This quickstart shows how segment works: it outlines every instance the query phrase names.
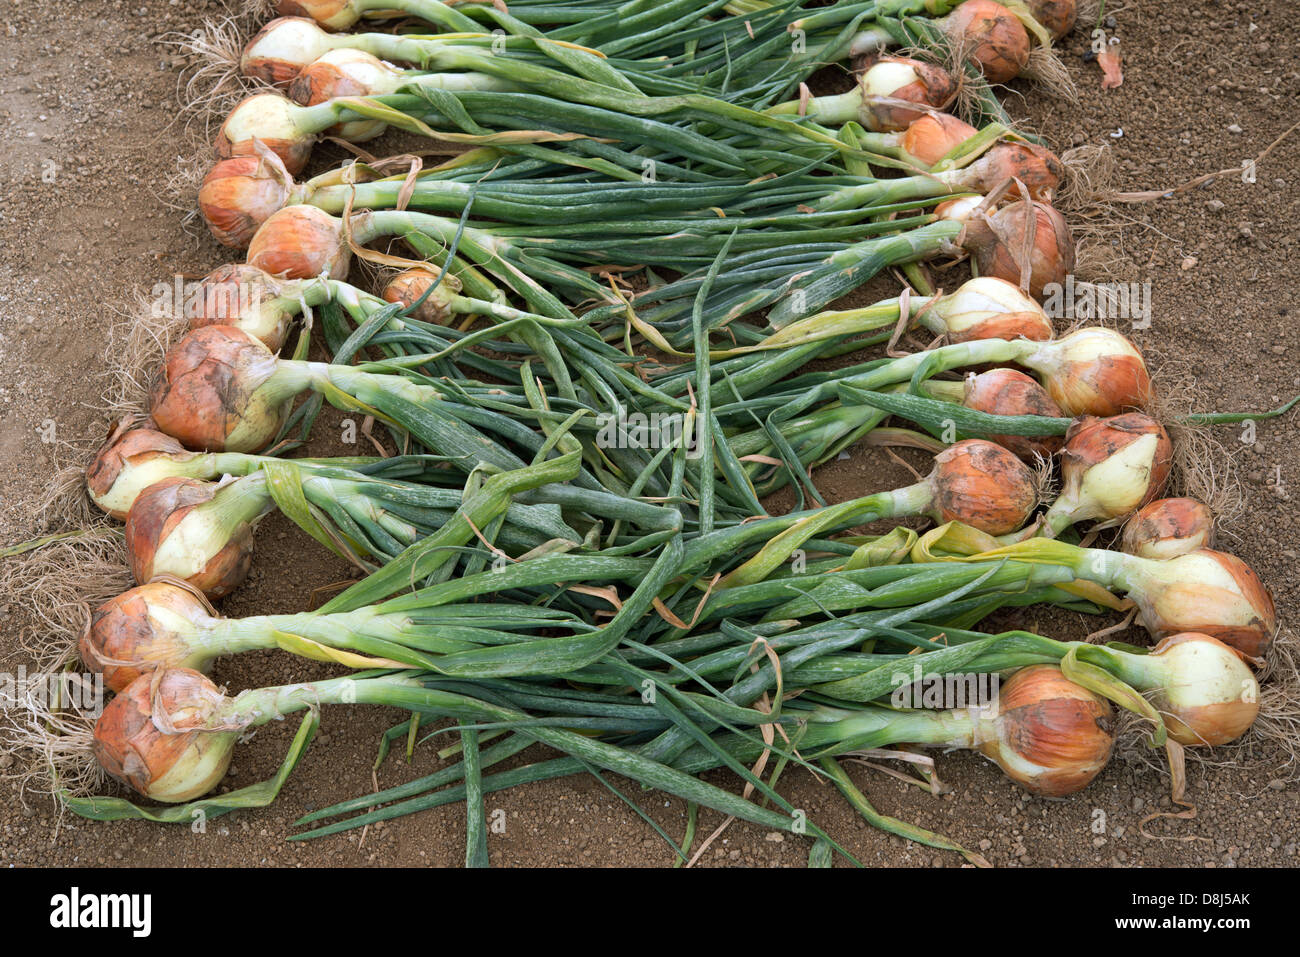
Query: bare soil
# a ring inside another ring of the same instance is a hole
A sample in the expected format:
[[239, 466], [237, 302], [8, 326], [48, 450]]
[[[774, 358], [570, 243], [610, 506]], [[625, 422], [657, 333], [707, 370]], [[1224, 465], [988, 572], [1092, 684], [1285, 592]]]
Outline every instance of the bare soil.
[[[205, 273], [230, 255], [206, 237], [185, 230], [161, 187], [194, 152], [176, 119], [177, 60], [160, 36], [193, 29], [221, 8], [201, 0], [95, 0], [77, 5], [77, 19], [59, 19], [33, 0], [13, 0], [0, 11], [0, 456], [0, 540], [13, 543], [50, 530], [35, 509], [51, 473], [95, 445], [109, 425], [100, 408], [107, 330], [141, 287]], [[1167, 384], [1191, 378], [1202, 410], [1256, 410], [1275, 407], [1299, 391], [1296, 291], [1300, 285], [1300, 135], [1292, 135], [1260, 162], [1253, 184], [1231, 174], [1171, 198], [1075, 219], [1105, 249], [1113, 277], [1152, 284], [1151, 327], [1130, 331]], [[1292, 3], [1193, 1], [1173, 7], [1131, 4], [1110, 11], [1125, 60], [1124, 86], [1104, 93], [1082, 28], [1064, 42], [1063, 57], [1082, 94], [1077, 104], [1054, 99], [1019, 82], [1007, 105], [1058, 149], [1105, 145], [1115, 160], [1115, 189], [1166, 189], [1258, 156], [1296, 120], [1300, 54]], [[1029, 797], [980, 757], [941, 755], [940, 772], [949, 792], [937, 797], [860, 766], [851, 772], [880, 810], [945, 834], [1004, 866], [1295, 866], [1300, 836], [1295, 765], [1275, 746], [1251, 740], [1188, 768], [1195, 817], [1140, 823], [1152, 810], [1171, 810], [1167, 776], [1133, 746], [1082, 793], [1062, 802]], [[435, 747], [420, 747], [411, 765], [395, 754], [373, 776], [369, 765], [380, 733], [401, 717], [381, 709], [325, 711], [321, 734], [273, 807], [215, 819], [201, 835], [185, 827], [91, 823], [60, 816], [49, 798], [20, 798], [16, 783], [0, 782], [0, 861], [12, 865], [455, 865], [464, 860], [463, 811], [453, 806], [311, 843], [288, 843], [292, 819], [313, 808], [428, 773], [439, 765]], [[672, 852], [632, 810], [592, 778], [572, 778], [488, 796], [488, 809], [505, 811], [505, 831], [488, 836], [493, 865], [668, 865]], [[1225, 524], [1226, 546], [1252, 565], [1274, 591], [1285, 622], [1300, 593], [1300, 535], [1291, 483], [1300, 483], [1298, 413], [1259, 423], [1251, 444], [1240, 425], [1215, 434], [1232, 451], [1245, 506]], [[310, 608], [314, 590], [348, 578], [350, 572], [287, 522], [273, 515], [260, 529], [252, 577], [221, 609], [231, 616]], [[829, 786], [793, 770], [781, 780], [787, 797], [868, 865], [958, 866], [960, 857], [905, 842], [868, 827]], [[804, 864], [808, 842], [736, 822], [703, 855], [700, 864], [767, 866]], [[818, 483], [833, 501], [909, 481], [907, 471], [877, 452], [856, 449], [851, 459], [824, 468]], [[271, 775], [297, 723], [262, 729], [239, 751], [225, 787], [238, 788]], [[308, 677], [300, 660], [261, 652], [223, 663], [214, 677], [234, 690]], [[10, 672], [31, 661], [23, 646], [40, 637], [26, 605], [0, 593], [0, 669]], [[686, 827], [683, 802], [612, 780], [675, 837]], [[1007, 623], [1078, 638], [1098, 623], [1029, 609]], [[698, 834], [711, 834], [720, 817], [704, 811]], [[0, 767], [14, 769], [29, 756], [0, 754]], [[883, 280], [855, 299], [891, 294]], [[338, 419], [322, 419], [326, 440]]]

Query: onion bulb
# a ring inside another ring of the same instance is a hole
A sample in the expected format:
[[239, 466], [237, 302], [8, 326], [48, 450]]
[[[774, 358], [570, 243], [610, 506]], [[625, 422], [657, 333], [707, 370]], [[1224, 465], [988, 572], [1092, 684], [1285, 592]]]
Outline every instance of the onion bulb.
[[1036, 301], [1024, 294], [1012, 283], [992, 277], [976, 277], [965, 282], [950, 295], [939, 298], [921, 318], [921, 323], [935, 333], [946, 333], [953, 342], [998, 338], [1003, 339], [1024, 338], [1037, 341], [1050, 340], [1054, 333], [1051, 321]]
[[899, 146], [905, 154], [921, 166], [932, 167], [952, 151], [978, 132], [974, 127], [948, 113], [928, 113], [917, 117], [899, 136]]
[[247, 263], [274, 276], [292, 279], [307, 279], [325, 275], [336, 278], [346, 277], [350, 265], [351, 253], [343, 233], [342, 221], [314, 206], [287, 206], [271, 215], [254, 234], [249, 244]]
[[127, 513], [125, 539], [129, 565], [137, 583], [144, 584], [163, 574], [181, 579], [214, 600], [229, 594], [246, 578], [251, 563], [254, 525], [271, 507], [260, 488], [254, 493], [237, 482], [223, 485], [181, 477], [164, 479], [141, 492]]
[[296, 191], [292, 177], [276, 154], [266, 149], [260, 156], [238, 156], [218, 161], [204, 177], [198, 193], [199, 210], [212, 235], [223, 245], [245, 249], [260, 225], [274, 213], [290, 203]]
[[121, 691], [143, 673], [166, 667], [185, 667], [206, 673], [219, 653], [187, 639], [194, 631], [211, 627], [214, 622], [206, 604], [190, 590], [172, 582], [160, 581], [137, 586], [101, 605], [92, 614], [90, 625], [78, 644], [80, 656], [89, 669], [102, 673], [107, 687], [113, 691]]
[[190, 332], [166, 354], [162, 370], [150, 393], [150, 414], [158, 428], [191, 449], [253, 451], [262, 448], [276, 436], [287, 411], [288, 402], [296, 392], [262, 387], [270, 383], [277, 368], [277, 359], [261, 342], [244, 332], [228, 326], [210, 325]]
[[218, 157], [222, 159], [245, 155], [257, 155], [256, 140], [279, 156], [290, 174], [297, 175], [306, 165], [317, 137], [317, 133], [301, 131], [294, 114], [302, 108], [277, 93], [263, 93], [249, 96], [236, 105], [223, 122], [217, 134], [214, 145]]
[[1077, 17], [1076, 0], [1024, 0], [1033, 18], [1051, 34], [1054, 40], [1059, 40], [1069, 34], [1074, 27]]
[[[972, 373], [965, 379], [962, 403], [967, 407], [988, 414], [1009, 416], [1030, 415], [1049, 417], [1062, 417], [1061, 411], [1044, 388], [1033, 378], [1017, 370], [1002, 368], [995, 368], [978, 374]], [[1061, 436], [1039, 436], [992, 435], [988, 438], [1025, 460], [1050, 457], [1059, 450], [1063, 440]]]
[[114, 518], [123, 520], [140, 491], [160, 480], [175, 476], [178, 461], [200, 457], [201, 453], [188, 452], [176, 439], [154, 429], [140, 428], [125, 430], [118, 428], [98, 451], [87, 469], [86, 480], [88, 494], [97, 506]]
[[[293, 79], [288, 89], [289, 98], [304, 106], [316, 105], [340, 97], [360, 97], [394, 92], [406, 81], [402, 71], [362, 50], [342, 48], [329, 51], [312, 62]], [[363, 142], [382, 135], [387, 126], [382, 120], [360, 119], [337, 124], [326, 132], [351, 142]]]
[[1037, 298], [1042, 297], [1044, 287], [1053, 283], [1064, 283], [1067, 275], [1073, 271], [1075, 262], [1075, 245], [1068, 226], [1058, 211], [1046, 203], [1035, 201], [1028, 204], [1021, 199], [989, 213], [974, 216], [968, 222], [964, 245], [971, 253], [980, 275], [994, 276], [1020, 285], [1027, 235], [1033, 224], [1033, 245], [1028, 251], [1029, 293]]
[[383, 299], [391, 303], [400, 303], [405, 307], [410, 307], [413, 303], [420, 302], [418, 309], [413, 313], [416, 319], [439, 325], [446, 325], [452, 314], [450, 303], [453, 292], [446, 279], [429, 295], [424, 296], [438, 277], [431, 271], [418, 267], [403, 271], [391, 279], [385, 286], [382, 293]]
[[989, 441], [973, 439], [958, 442], [936, 456], [935, 465], [927, 480], [933, 491], [932, 513], [938, 522], [961, 521], [991, 535], [1005, 534], [1020, 529], [1038, 505], [1038, 494], [1034, 473], [1010, 451]]
[[95, 724], [92, 749], [102, 768], [143, 795], [161, 802], [178, 803], [191, 800], [213, 789], [228, 771], [240, 730], [205, 730], [204, 721], [226, 701], [218, 686], [197, 671], [175, 667], [154, 675], [142, 674], [107, 704]]
[[[866, 128], [877, 131], [902, 131], [932, 110], [942, 109], [956, 95], [957, 85], [952, 76], [937, 65], [903, 57], [873, 56], [859, 78], [859, 92], [862, 103], [859, 117]], [[918, 104], [919, 108], [910, 108], [897, 101], [904, 101]]]
[[328, 35], [312, 20], [299, 17], [277, 17], [261, 28], [248, 43], [241, 54], [240, 69], [243, 75], [275, 86], [286, 87], [303, 68], [330, 50], [333, 45]]
[[224, 325], [236, 328], [256, 338], [272, 352], [277, 352], [285, 341], [293, 318], [281, 296], [281, 284], [263, 270], [244, 264], [232, 263], [218, 267], [200, 281], [195, 312], [188, 317], [190, 330], [212, 325]]
[[1071, 423], [1060, 458], [1064, 490], [1046, 514], [1046, 526], [1055, 533], [1072, 524], [1090, 520], [1113, 522], [1126, 518], [1158, 496], [1168, 479], [1172, 466], [1172, 444], [1164, 428], [1157, 421], [1142, 413], [1128, 413], [1108, 418], [1084, 416]]
[[1152, 502], [1138, 511], [1126, 525], [1121, 539], [1124, 552], [1146, 558], [1161, 560], [1172, 558], [1200, 548], [1212, 547], [1214, 534], [1214, 518], [1208, 506], [1191, 498], [1163, 498]]
[[968, 55], [991, 83], [1006, 83], [1018, 76], [1028, 64], [1030, 51], [1030, 37], [1024, 26], [1011, 10], [991, 0], [964, 0], [956, 9], [938, 21], [957, 47]]
[[1152, 396], [1150, 379], [1142, 355], [1126, 336], [1104, 327], [1086, 327], [1044, 345], [1035, 353], [1019, 361], [1039, 373], [1049, 394], [1066, 415], [1112, 416], [1148, 405]]

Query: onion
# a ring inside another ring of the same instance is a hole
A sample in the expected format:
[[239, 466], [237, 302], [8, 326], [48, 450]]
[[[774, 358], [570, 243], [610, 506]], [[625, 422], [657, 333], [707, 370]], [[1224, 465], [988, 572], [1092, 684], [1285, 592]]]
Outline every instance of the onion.
[[1083, 416], [1070, 425], [1061, 457], [1064, 490], [1045, 517], [1047, 528], [1056, 534], [1069, 525], [1089, 520], [1113, 522], [1126, 518], [1158, 496], [1168, 479], [1172, 466], [1172, 444], [1164, 428], [1154, 419], [1141, 413], [1129, 413], [1108, 418]]
[[324, 28], [332, 30], [343, 30], [355, 24], [361, 17], [364, 9], [354, 0], [277, 0], [276, 11], [284, 16], [309, 17]]
[[1020, 668], [999, 689], [996, 718], [982, 718], [977, 725], [975, 747], [1018, 783], [1033, 793], [1056, 797], [1068, 795], [1086, 787], [1108, 762], [1113, 745], [1112, 712], [1108, 702], [1094, 693], [1066, 679], [1057, 666], [1044, 664]]
[[1245, 733], [1258, 715], [1259, 684], [1238, 653], [1218, 639], [1203, 633], [1182, 632], [1165, 636], [1148, 655], [1120, 654], [1120, 677], [1139, 690], [1152, 693], [1152, 703], [1161, 714], [1170, 737], [1182, 744], [1214, 746], [1230, 742]]
[[278, 433], [290, 400], [296, 391], [281, 390], [270, 384], [277, 367], [277, 359], [259, 340], [230, 326], [212, 325], [188, 333], [165, 356], [163, 369], [150, 394], [150, 413], [158, 428], [191, 449], [250, 451], [262, 448]]
[[1151, 383], [1141, 353], [1125, 336], [1104, 327], [1087, 327], [1044, 345], [1037, 352], [1020, 360], [1022, 364], [1040, 373], [1049, 394], [1066, 415], [1113, 416], [1125, 411], [1146, 406], [1151, 400]]
[[222, 485], [181, 477], [164, 479], [142, 491], [131, 507], [126, 518], [125, 539], [129, 563], [136, 582], [143, 585], [161, 574], [184, 580], [210, 598], [220, 598], [232, 592], [246, 578], [252, 558], [254, 525], [271, 507], [262, 491], [251, 494], [237, 483]]
[[123, 520], [140, 491], [160, 480], [174, 476], [187, 460], [200, 458], [201, 454], [188, 451], [175, 439], [149, 427], [125, 430], [118, 428], [112, 433], [107, 441], [98, 451], [87, 469], [86, 482], [88, 493], [97, 506], [114, 518]]
[[1122, 554], [1124, 561], [1116, 578], [1138, 606], [1140, 621], [1157, 639], [1183, 632], [1196, 632], [1214, 637], [1248, 657], [1261, 658], [1267, 653], [1278, 625], [1273, 598], [1250, 567], [1233, 555], [1203, 548], [1161, 562]]
[[975, 128], [954, 116], [944, 113], [927, 113], [918, 117], [899, 135], [899, 144], [904, 153], [920, 165], [931, 168], [952, 151], [978, 132]]
[[330, 50], [333, 46], [328, 35], [312, 20], [299, 17], [279, 17], [266, 24], [245, 47], [241, 56], [240, 67], [243, 75], [260, 80], [275, 86], [284, 86], [290, 83], [303, 68]]
[[1125, 552], [1145, 558], [1164, 560], [1182, 555], [1199, 548], [1208, 548], [1213, 544], [1214, 520], [1210, 509], [1201, 502], [1187, 498], [1163, 498], [1152, 502], [1137, 512], [1125, 527], [1122, 539], [1122, 547]]
[[938, 219], [949, 221], [963, 222], [969, 219], [984, 202], [985, 197], [981, 195], [973, 195], [945, 201], [935, 206], [934, 213]]
[[92, 753], [107, 772], [144, 795], [160, 802], [179, 803], [198, 797], [214, 788], [228, 770], [240, 731], [202, 730], [205, 719], [226, 701], [219, 688], [199, 672], [178, 667], [161, 672], [156, 683], [152, 674], [141, 675], [107, 704], [95, 724]]
[[266, 272], [246, 264], [233, 263], [221, 266], [209, 273], [200, 283], [197, 312], [189, 316], [189, 329], [196, 329], [211, 325], [225, 325], [239, 329], [259, 340], [272, 352], [277, 352], [285, 341], [293, 316], [285, 307], [282, 285]]
[[308, 279], [323, 275], [341, 278], [346, 276], [350, 265], [351, 253], [343, 234], [343, 221], [313, 206], [297, 205], [286, 207], [272, 214], [255, 233], [249, 245], [247, 263], [272, 275], [292, 279]]
[[941, 297], [921, 319], [922, 324], [936, 333], [947, 333], [953, 342], [995, 338], [1012, 339], [1020, 337], [1037, 341], [1050, 340], [1054, 333], [1052, 323], [1038, 303], [1024, 294], [1012, 283], [992, 277], [976, 277], [964, 283], [949, 296]]
[[1005, 534], [1020, 528], [1038, 505], [1038, 496], [1034, 473], [1011, 452], [989, 441], [975, 439], [959, 441], [936, 456], [935, 465], [927, 480], [933, 490], [932, 511], [939, 522], [961, 521], [991, 535]]
[[446, 279], [431, 293], [420, 302], [421, 298], [437, 279], [436, 275], [427, 269], [414, 268], [403, 271], [385, 285], [382, 295], [383, 299], [391, 303], [401, 303], [405, 308], [419, 301], [420, 305], [414, 314], [415, 318], [435, 324], [446, 325], [452, 314], [450, 302], [453, 294]]
[[991, 83], [1006, 83], [1020, 74], [1028, 64], [1030, 51], [1030, 36], [1013, 12], [992, 0], [964, 0], [958, 7], [938, 22], [963, 52], [968, 54]]
[[[965, 381], [963, 403], [966, 407], [993, 415], [1033, 415], [1049, 417], [1061, 417], [1062, 413], [1045, 389], [1033, 378], [1017, 370], [998, 368], [975, 374], [970, 374]], [[988, 438], [1025, 460], [1048, 458], [1059, 450], [1063, 439], [1058, 436], [1031, 437], [1008, 435], [995, 435]]]
[[[949, 103], [956, 94], [957, 86], [952, 76], [936, 65], [912, 59], [885, 55], [872, 57], [859, 79], [859, 92], [862, 101], [860, 119], [866, 128], [878, 131], [902, 131], [932, 110], [937, 110]], [[900, 100], [919, 104], [920, 108], [909, 108], [894, 102]]]
[[124, 689], [141, 674], [161, 668], [182, 667], [207, 672], [218, 653], [186, 639], [197, 629], [209, 628], [215, 622], [204, 602], [188, 589], [173, 583], [162, 581], [137, 586], [103, 604], [94, 611], [89, 627], [77, 646], [83, 662], [93, 671], [101, 672], [109, 689], [116, 692]]
[[219, 158], [258, 154], [255, 141], [259, 141], [279, 157], [290, 174], [297, 175], [306, 165], [317, 137], [315, 133], [301, 131], [295, 119], [295, 111], [302, 109], [279, 94], [266, 93], [249, 96], [236, 105], [223, 122], [216, 136], [214, 147]]
[[[1049, 202], [1064, 177], [1064, 166], [1051, 150], [1036, 144], [1024, 142], [1002, 142], [995, 145], [979, 160], [969, 168], [969, 173], [975, 177], [972, 188], [985, 193], [992, 192], [1011, 178], [1017, 179], [1026, 186], [1032, 199]], [[1056, 211], [1049, 206], [1040, 215], [1040, 220], [1051, 220], [1052, 236], [1064, 237], [1070, 252], [1070, 269], [1073, 269], [1073, 246], [1068, 229]], [[1019, 281], [1018, 267], [1014, 276], [1015, 281]], [[1039, 231], [1044, 230], [1040, 222]]]
[[[288, 88], [289, 97], [301, 105], [315, 105], [340, 97], [358, 97], [395, 92], [405, 81], [402, 71], [362, 50], [344, 48], [329, 51], [312, 62], [295, 77]], [[326, 132], [352, 142], [361, 142], [381, 136], [388, 124], [378, 120], [362, 119], [336, 124]]]
[[295, 193], [295, 184], [280, 158], [267, 149], [259, 156], [238, 156], [218, 161], [209, 171], [201, 184], [198, 196], [199, 210], [212, 235], [223, 245], [239, 248], [245, 248], [260, 225], [274, 213], [288, 204]]
[[1074, 27], [1077, 17], [1076, 0], [1025, 0], [1027, 6], [1034, 19], [1050, 33], [1055, 40], [1059, 40], [1069, 34]]
[[1075, 246], [1068, 226], [1059, 212], [1046, 203], [1017, 201], [992, 212], [972, 218], [968, 223], [964, 244], [971, 252], [980, 274], [993, 276], [1020, 284], [1031, 210], [1034, 224], [1033, 246], [1029, 251], [1029, 293], [1039, 299], [1046, 285], [1063, 282], [1075, 265]]

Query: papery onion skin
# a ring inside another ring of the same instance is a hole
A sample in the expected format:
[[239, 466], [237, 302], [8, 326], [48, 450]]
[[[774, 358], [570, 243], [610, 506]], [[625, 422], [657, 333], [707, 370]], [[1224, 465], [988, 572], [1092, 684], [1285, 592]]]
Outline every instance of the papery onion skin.
[[1157, 638], [1188, 631], [1209, 635], [1251, 658], [1262, 659], [1267, 653], [1277, 629], [1277, 615], [1272, 595], [1249, 566], [1233, 555], [1211, 549], [1199, 549], [1162, 562], [1152, 562], [1139, 571], [1140, 587], [1128, 593], [1138, 606], [1140, 622]]
[[132, 503], [143, 487], [138, 484], [138, 473], [147, 468], [150, 461], [161, 459], [170, 460], [196, 455], [187, 450], [174, 438], [154, 429], [141, 427], [127, 430], [115, 430], [104, 445], [97, 451], [86, 472], [87, 493], [99, 508], [115, 519], [124, 520]]
[[[400, 73], [372, 55], [360, 50], [343, 48], [326, 53], [303, 69], [288, 87], [288, 96], [302, 106], [318, 105], [340, 97], [361, 97], [392, 92], [400, 85]], [[330, 127], [327, 133], [354, 143], [367, 141], [383, 134], [388, 126], [381, 120], [361, 119], [343, 122]]]
[[999, 687], [996, 718], [981, 718], [981, 727], [992, 725], [991, 733], [982, 734], [976, 744], [981, 753], [996, 762], [1009, 777], [1033, 793], [1053, 797], [1067, 796], [1086, 787], [1107, 764], [1114, 743], [1112, 711], [1108, 701], [1068, 680], [1055, 665], [1042, 664], [1021, 668]]
[[[391, 279], [384, 287], [382, 298], [391, 303], [399, 303], [407, 307], [418, 301], [437, 279], [436, 275], [428, 270], [419, 267], [403, 271]], [[447, 324], [452, 314], [449, 304], [447, 285], [445, 278], [443, 283], [425, 298], [414, 314], [417, 319], [439, 325]]]
[[1152, 399], [1151, 380], [1140, 351], [1123, 335], [1103, 327], [1091, 327], [1077, 330], [1045, 346], [1042, 352], [1043, 362], [1037, 364], [1031, 356], [1030, 367], [1044, 372], [1044, 385], [1053, 399], [1067, 415], [1113, 416], [1149, 405]]
[[[990, 192], [1001, 186], [1010, 178], [1015, 178], [1025, 185], [1032, 199], [1049, 203], [1065, 176], [1065, 167], [1052, 151], [1040, 145], [1024, 142], [1003, 142], [995, 145], [972, 167], [979, 171], [980, 181], [975, 188], [983, 192]], [[1052, 228], [1055, 234], [1065, 226], [1061, 219], [1059, 223], [1053, 222]], [[1068, 228], [1063, 233], [1069, 238]]]
[[1167, 432], [1156, 420], [1142, 413], [1126, 413], [1108, 418], [1082, 416], [1074, 421], [1067, 432], [1060, 460], [1064, 487], [1062, 498], [1084, 513], [1079, 517], [1108, 521], [1125, 518], [1160, 495], [1172, 471], [1173, 447]]
[[308, 279], [323, 275], [345, 279], [350, 265], [351, 253], [343, 234], [342, 221], [313, 206], [287, 206], [268, 218], [257, 231], [248, 246], [247, 263], [273, 276], [292, 279]]
[[1035, 20], [1051, 34], [1054, 40], [1060, 40], [1072, 31], [1077, 19], [1077, 11], [1076, 0], [1026, 0], [1026, 4]]
[[287, 401], [260, 389], [276, 371], [277, 359], [261, 342], [244, 332], [229, 326], [213, 325], [191, 331], [166, 354], [162, 370], [150, 393], [150, 413], [158, 428], [191, 449], [246, 452], [261, 449], [276, 436], [285, 415]]
[[[1013, 369], [998, 368], [969, 376], [965, 382], [964, 406], [975, 410], [996, 415], [1032, 415], [1048, 417], [1062, 417], [1062, 412], [1044, 388], [1032, 377]], [[1064, 440], [1061, 436], [1030, 437], [1026, 436], [1000, 435], [988, 438], [1024, 460], [1047, 459], [1059, 451]]]
[[269, 156], [240, 156], [218, 161], [207, 173], [199, 189], [198, 200], [200, 212], [211, 233], [221, 244], [235, 248], [245, 248], [262, 223], [287, 203], [293, 191], [293, 182], [279, 157], [270, 152]]
[[183, 622], [199, 626], [212, 620], [204, 603], [188, 590], [176, 584], [160, 581], [137, 586], [101, 605], [92, 614], [90, 626], [77, 644], [81, 659], [90, 670], [102, 673], [107, 687], [114, 692], [121, 691], [143, 673], [166, 667], [185, 667], [207, 672], [213, 656], [194, 649], [184, 638], [177, 626]]
[[[253, 525], [242, 521], [232, 527], [216, 526], [214, 517], [195, 511], [212, 500], [218, 489], [216, 484], [176, 476], [154, 484], [139, 495], [128, 513], [124, 532], [129, 564], [136, 582], [143, 585], [162, 573], [182, 579], [212, 599], [223, 597], [234, 591], [246, 578], [251, 564], [254, 542]], [[205, 527], [197, 532], [185, 526], [187, 519], [204, 523]], [[170, 541], [174, 536], [181, 536], [176, 545]]]
[[992, 0], [964, 0], [955, 10], [940, 21], [948, 34], [967, 50], [968, 54], [990, 83], [1006, 83], [1018, 76], [1029, 62], [1030, 40], [1028, 33], [1014, 13]]
[[[907, 58], [884, 55], [874, 55], [868, 59], [860, 76], [860, 85], [863, 102], [862, 124], [872, 130], [888, 132], [902, 131], [932, 110], [942, 109], [956, 96], [957, 84], [950, 74], [937, 65]], [[915, 102], [919, 107], [912, 108], [885, 100]]]
[[1020, 285], [1022, 272], [1021, 261], [1031, 218], [1034, 225], [1034, 243], [1029, 252], [1029, 293], [1036, 298], [1042, 298], [1044, 288], [1053, 283], [1063, 283], [1075, 266], [1075, 244], [1067, 224], [1059, 212], [1046, 203], [1019, 200], [982, 216], [975, 217], [968, 221], [964, 245], [972, 254], [980, 276], [992, 276]]
[[311, 19], [299, 17], [277, 17], [262, 27], [246, 45], [241, 55], [240, 67], [243, 75], [279, 87], [287, 86], [302, 69], [331, 48], [327, 34]]
[[290, 174], [296, 176], [306, 167], [317, 136], [299, 131], [292, 113], [299, 108], [283, 96], [273, 93], [262, 93], [247, 97], [235, 106], [223, 122], [214, 140], [214, 148], [219, 159], [258, 155], [257, 142], [274, 152], [282, 161]]
[[1214, 520], [1212, 512], [1205, 504], [1190, 498], [1163, 498], [1151, 502], [1136, 513], [1125, 527], [1122, 539], [1122, 548], [1127, 553], [1150, 559], [1167, 560], [1200, 548], [1212, 548], [1214, 539]]
[[264, 271], [244, 263], [229, 263], [215, 269], [201, 280], [196, 312], [188, 316], [190, 330], [212, 325], [222, 325], [234, 327], [256, 338], [272, 352], [277, 352], [284, 345], [293, 317], [275, 303], [280, 284]]
[[1167, 679], [1153, 690], [1152, 703], [1161, 714], [1170, 737], [1186, 746], [1215, 746], [1228, 743], [1242, 736], [1252, 725], [1259, 712], [1259, 686], [1251, 670], [1231, 647], [1211, 636], [1193, 632], [1182, 632], [1162, 638], [1148, 657], [1160, 660]]
[[934, 491], [934, 508], [939, 522], [960, 521], [991, 535], [1005, 534], [1021, 528], [1039, 503], [1034, 473], [1011, 452], [991, 442], [973, 439], [959, 441], [935, 457], [935, 467], [928, 480]]
[[[238, 733], [230, 731], [213, 732], [197, 730], [206, 716], [224, 700], [219, 688], [205, 676], [191, 669], [177, 668], [162, 672], [156, 683], [152, 674], [140, 675], [106, 705], [95, 725], [92, 750], [103, 769], [145, 796], [161, 802], [180, 803], [199, 797], [216, 787], [229, 768]], [[175, 730], [163, 731], [160, 724]]]

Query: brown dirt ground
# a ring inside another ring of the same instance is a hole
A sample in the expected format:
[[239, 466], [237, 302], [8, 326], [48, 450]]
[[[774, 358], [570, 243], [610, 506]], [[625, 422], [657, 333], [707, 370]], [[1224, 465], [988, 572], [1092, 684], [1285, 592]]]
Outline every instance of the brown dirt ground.
[[[54, 20], [32, 0], [12, 0], [0, 15], [0, 354], [4, 371], [0, 397], [0, 509], [6, 542], [46, 531], [33, 516], [45, 480], [107, 427], [98, 405], [107, 326], [136, 290], [180, 273], [197, 277], [227, 257], [227, 250], [181, 229], [181, 213], [165, 205], [161, 187], [190, 151], [175, 122], [176, 61], [156, 40], [220, 12], [212, 2], [94, 0], [76, 21]], [[1118, 276], [1153, 284], [1152, 327], [1133, 334], [1163, 375], [1191, 376], [1203, 395], [1203, 409], [1236, 410], [1271, 408], [1298, 392], [1294, 322], [1300, 245], [1300, 134], [1267, 156], [1253, 185], [1231, 175], [1163, 202], [1117, 208], [1103, 234]], [[1103, 94], [1081, 30], [1064, 43], [1065, 61], [1084, 94], [1077, 106], [1030, 90], [1008, 102], [1057, 148], [1106, 144], [1117, 162], [1116, 187], [1129, 190], [1171, 187], [1258, 155], [1296, 119], [1300, 49], [1287, 0], [1244, 3], [1192, 0], [1167, 19], [1134, 3], [1112, 11], [1125, 58], [1125, 85]], [[1166, 777], [1137, 759], [1118, 759], [1083, 793], [1061, 802], [1027, 796], [981, 759], [960, 753], [940, 757], [948, 793], [938, 798], [861, 767], [852, 771], [880, 810], [946, 834], [1002, 865], [1296, 865], [1299, 836], [1295, 771], [1278, 748], [1253, 742], [1188, 771], [1195, 819], [1154, 822], [1151, 840], [1138, 831], [1145, 814], [1169, 806]], [[285, 842], [297, 814], [372, 788], [369, 758], [391, 712], [326, 710], [321, 734], [273, 807], [214, 820], [205, 833], [140, 823], [95, 824], [58, 816], [49, 799], [20, 800], [15, 784], [0, 783], [0, 863], [23, 865], [455, 865], [463, 860], [463, 813], [454, 806], [309, 844]], [[506, 832], [489, 836], [493, 865], [667, 865], [672, 854], [643, 822], [592, 778], [575, 778], [488, 796], [488, 809], [506, 811]], [[1260, 425], [1254, 445], [1238, 442], [1239, 426], [1218, 433], [1235, 452], [1246, 507], [1226, 528], [1229, 544], [1273, 587], [1284, 618], [1300, 596], [1300, 535], [1289, 485], [1300, 478], [1296, 412]], [[347, 570], [286, 522], [274, 516], [262, 526], [251, 581], [222, 608], [229, 615], [306, 609], [313, 589], [347, 577]], [[868, 865], [955, 866], [960, 858], [871, 830], [828, 786], [793, 771], [782, 780], [787, 797]], [[807, 842], [734, 823], [700, 860], [703, 864], [767, 866], [804, 864]], [[860, 450], [822, 471], [820, 485], [834, 501], [910, 480], [903, 468]], [[298, 660], [261, 652], [222, 664], [214, 677], [236, 689], [308, 677]], [[286, 721], [242, 747], [225, 785], [237, 788], [270, 775], [297, 723]], [[33, 628], [28, 609], [0, 594], [0, 668], [12, 671], [27, 660], [20, 647]], [[622, 789], [674, 836], [684, 832], [683, 803], [622, 783]], [[378, 772], [380, 787], [430, 772], [439, 762], [426, 746], [409, 766], [394, 756]], [[1078, 638], [1095, 624], [1029, 610], [1014, 624]], [[710, 834], [720, 818], [705, 811], [699, 834]], [[52, 419], [58, 441], [46, 444], [39, 431]], [[884, 280], [858, 298], [893, 294]]]

